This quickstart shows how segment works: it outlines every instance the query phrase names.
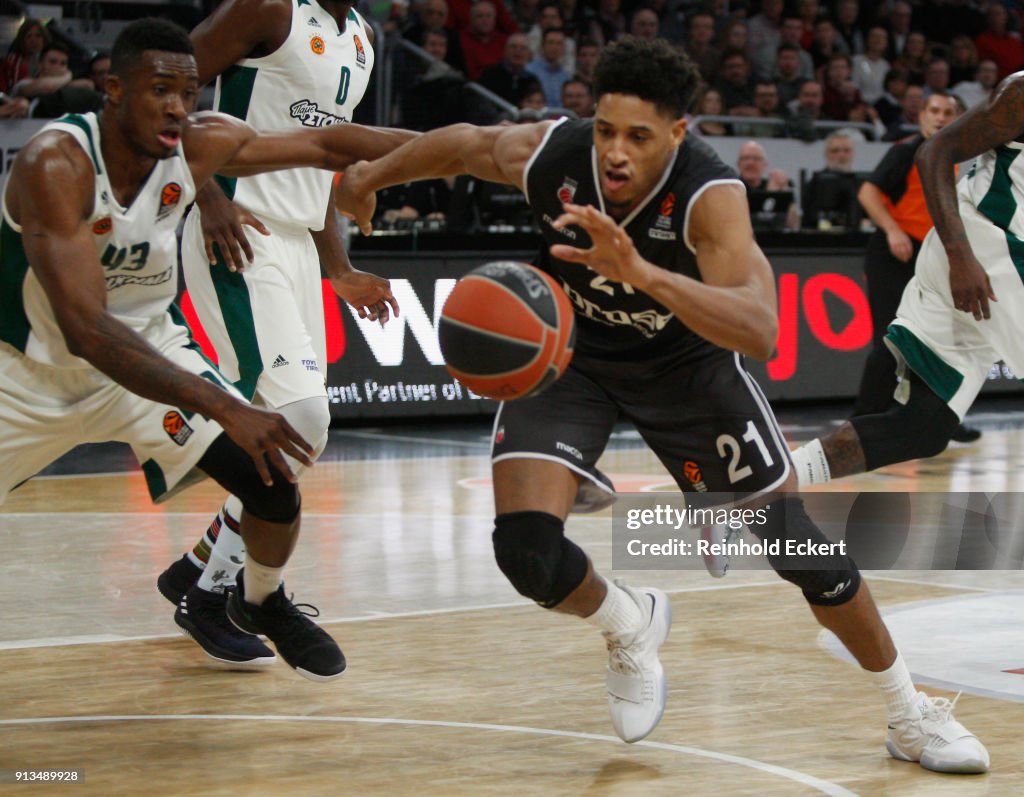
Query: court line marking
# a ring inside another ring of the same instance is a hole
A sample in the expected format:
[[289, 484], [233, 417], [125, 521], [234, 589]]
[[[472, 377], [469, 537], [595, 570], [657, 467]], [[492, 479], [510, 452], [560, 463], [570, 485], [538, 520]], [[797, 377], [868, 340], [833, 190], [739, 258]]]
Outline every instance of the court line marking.
[[[523, 726], [448, 721], [371, 717], [330, 716], [248, 715], [215, 715], [211, 714], [171, 715], [100, 715], [76, 717], [49, 717], [0, 720], [0, 726], [110, 722], [206, 720], [213, 721], [228, 721], [313, 722], [448, 728], [559, 737], [626, 745], [620, 738], [607, 735]], [[799, 771], [745, 757], [690, 746], [648, 741], [639, 741], [628, 746], [660, 750], [709, 759], [739, 766], [790, 780], [812, 788], [831, 797], [859, 797], [856, 793], [836, 784]]]

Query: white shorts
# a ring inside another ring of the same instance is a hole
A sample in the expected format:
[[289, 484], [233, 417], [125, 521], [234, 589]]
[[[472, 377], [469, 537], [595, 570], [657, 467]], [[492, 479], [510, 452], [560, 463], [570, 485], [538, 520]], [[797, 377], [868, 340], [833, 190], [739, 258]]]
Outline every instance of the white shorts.
[[960, 202], [960, 213], [974, 254], [987, 273], [998, 302], [989, 302], [991, 318], [977, 322], [971, 314], [955, 309], [950, 289], [948, 257], [934, 228], [926, 237], [916, 263], [914, 276], [905, 290], [896, 317], [886, 336], [886, 343], [896, 356], [901, 373], [907, 366], [924, 380], [962, 420], [984, 384], [992, 365], [1001, 359], [1017, 374], [1024, 374], [1024, 283], [1011, 255], [1005, 232], [996, 226], [971, 205]]
[[[16, 486], [35, 474], [80, 443], [118, 441], [130, 444], [143, 470], [153, 501], [168, 499], [173, 492], [206, 476], [194, 467], [223, 428], [197, 414], [139, 397], [93, 368], [63, 369], [41, 364], [9, 346], [0, 343], [0, 502]], [[204, 356], [189, 335], [182, 317], [179, 324], [167, 313], [144, 330], [145, 339], [175, 364], [239, 395]]]
[[220, 369], [250, 401], [257, 393], [265, 404], [275, 408], [306, 398], [325, 396], [326, 339], [319, 258], [309, 231], [284, 227], [262, 219], [272, 233], [269, 237], [247, 229], [255, 260], [242, 272], [230, 272], [223, 263], [211, 267], [205, 254], [198, 207], [194, 207], [186, 219], [182, 239], [182, 260], [186, 283], [198, 316], [218, 355]]

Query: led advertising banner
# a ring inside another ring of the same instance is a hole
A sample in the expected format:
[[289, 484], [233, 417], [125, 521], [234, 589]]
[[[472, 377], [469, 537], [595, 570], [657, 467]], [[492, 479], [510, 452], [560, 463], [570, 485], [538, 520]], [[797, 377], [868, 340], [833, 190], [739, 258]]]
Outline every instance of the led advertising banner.
[[[495, 260], [530, 261], [533, 251], [491, 252], [353, 253], [354, 266], [388, 277], [402, 312], [384, 327], [358, 318], [355, 312], [336, 297], [325, 280], [324, 297], [328, 347], [327, 386], [333, 417], [341, 419], [483, 414], [494, 412], [495, 402], [477, 397], [453, 379], [445, 370], [436, 334], [442, 305], [459, 277], [476, 266]], [[863, 250], [793, 249], [766, 250], [776, 274], [780, 329], [775, 355], [765, 364], [748, 360], [748, 366], [770, 400], [852, 398], [857, 392], [861, 370], [870, 347], [872, 329], [862, 270]], [[1016, 389], [1017, 380], [1002, 366], [994, 366], [989, 389]], [[198, 328], [186, 294], [181, 302], [205, 350], [212, 351]]]

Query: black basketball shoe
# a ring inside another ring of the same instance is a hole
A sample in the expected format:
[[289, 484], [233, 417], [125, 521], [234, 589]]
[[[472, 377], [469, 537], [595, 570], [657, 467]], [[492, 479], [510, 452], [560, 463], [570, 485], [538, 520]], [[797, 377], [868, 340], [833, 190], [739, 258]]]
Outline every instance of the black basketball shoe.
[[226, 611], [227, 597], [224, 592], [210, 592], [193, 585], [185, 594], [174, 614], [175, 623], [203, 649], [210, 658], [241, 668], [261, 668], [274, 664], [277, 658], [273, 651], [256, 636], [239, 630], [228, 618]]
[[186, 593], [199, 579], [203, 570], [192, 562], [186, 553], [178, 560], [173, 563], [158, 577], [157, 586], [160, 593], [169, 601], [177, 607]]
[[344, 674], [346, 667], [345, 658], [336, 641], [308, 618], [319, 616], [319, 610], [308, 604], [295, 604], [285, 595], [283, 583], [259, 607], [244, 600], [244, 569], [237, 574], [235, 587], [228, 590], [227, 615], [235, 626], [248, 633], [266, 635], [275, 645], [278, 652], [300, 675], [315, 681], [330, 681]]

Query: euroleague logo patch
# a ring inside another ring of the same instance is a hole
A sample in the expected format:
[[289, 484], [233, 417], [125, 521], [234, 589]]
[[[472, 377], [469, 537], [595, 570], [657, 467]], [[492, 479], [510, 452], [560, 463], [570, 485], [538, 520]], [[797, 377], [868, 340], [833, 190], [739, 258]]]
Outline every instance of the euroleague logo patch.
[[365, 50], [359, 36], [357, 35], [353, 35], [353, 40], [356, 51], [356, 64], [365, 68], [366, 58]]
[[112, 229], [112, 218], [108, 216], [100, 219], [95, 222], [92, 228], [93, 235], [101, 236], [109, 234]]
[[179, 446], [184, 446], [193, 433], [193, 429], [189, 426], [180, 412], [173, 410], [167, 412], [163, 419], [163, 428], [170, 438]]
[[322, 55], [325, 51], [325, 43], [322, 37], [318, 35], [314, 35], [310, 40], [311, 51], [317, 55]]
[[157, 214], [157, 222], [163, 219], [173, 212], [180, 202], [182, 194], [182, 188], [180, 184], [176, 182], [171, 182], [164, 185], [161, 190], [160, 203], [160, 207]]
[[687, 480], [691, 483], [698, 492], [707, 492], [707, 486], [703, 479], [702, 471], [698, 463], [692, 460], [686, 460], [683, 465], [683, 474]]

